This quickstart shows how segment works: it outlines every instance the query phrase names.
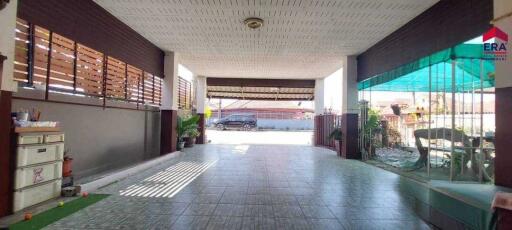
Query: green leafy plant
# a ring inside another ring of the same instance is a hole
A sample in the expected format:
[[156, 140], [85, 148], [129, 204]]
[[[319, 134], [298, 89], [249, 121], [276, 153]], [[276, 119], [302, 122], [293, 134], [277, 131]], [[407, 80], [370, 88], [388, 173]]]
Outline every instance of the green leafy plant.
[[365, 123], [365, 127], [364, 131], [366, 135], [374, 134], [379, 131], [380, 131], [380, 121], [378, 112], [370, 109], [368, 112], [368, 119], [366, 125]]
[[330, 133], [329, 138], [330, 139], [338, 140], [342, 140], [342, 133], [341, 128], [338, 127], [336, 128]]
[[200, 134], [198, 130], [196, 129], [191, 129], [186, 132], [186, 136], [190, 137], [191, 138], [195, 138], [199, 136]]
[[183, 138], [189, 136], [190, 134], [195, 135], [194, 131], [198, 133], [197, 129], [198, 127], [198, 123], [200, 118], [198, 115], [194, 115], [187, 118], [178, 117], [177, 124], [177, 131], [178, 139], [181, 143], [183, 140]]
[[382, 146], [382, 142], [378, 139], [376, 134], [381, 132], [380, 116], [377, 111], [370, 109], [368, 111], [368, 116], [365, 124], [363, 129], [360, 131], [363, 135], [365, 140], [364, 143], [364, 147], [367, 152], [368, 152], [369, 156], [373, 156], [375, 151], [375, 148], [378, 148]]

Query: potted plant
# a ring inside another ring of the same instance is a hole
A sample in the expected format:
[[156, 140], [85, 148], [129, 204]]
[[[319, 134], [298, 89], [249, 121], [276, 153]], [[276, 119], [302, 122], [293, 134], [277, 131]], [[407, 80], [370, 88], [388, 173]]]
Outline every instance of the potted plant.
[[187, 131], [186, 136], [184, 139], [185, 140], [185, 144], [184, 147], [192, 147], [196, 141], [196, 139], [200, 134], [198, 130], [197, 131], [197, 127], [196, 129], [191, 129]]
[[368, 112], [368, 117], [365, 125], [364, 126], [363, 133], [365, 141], [364, 146], [365, 149], [369, 155], [369, 157], [373, 157], [375, 154], [375, 149], [379, 147], [380, 147], [380, 142], [377, 138], [381, 131], [380, 115], [377, 111], [370, 109]]
[[193, 130], [197, 131], [198, 126], [199, 116], [195, 115], [192, 116], [188, 118], [183, 118], [179, 116], [178, 117], [177, 124], [177, 128], [178, 144], [177, 149], [180, 150], [184, 148], [185, 146], [185, 139], [189, 139], [189, 135], [192, 131]]
[[329, 137], [330, 139], [334, 139], [335, 141], [335, 148], [337, 152], [338, 155], [341, 156], [341, 148], [342, 132], [340, 127], [337, 127], [330, 133]]

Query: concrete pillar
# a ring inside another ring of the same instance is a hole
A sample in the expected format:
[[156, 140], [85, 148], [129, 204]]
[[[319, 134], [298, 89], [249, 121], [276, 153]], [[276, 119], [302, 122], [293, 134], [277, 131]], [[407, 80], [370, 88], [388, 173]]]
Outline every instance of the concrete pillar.
[[13, 193], [13, 177], [15, 157], [13, 151], [15, 144], [15, 140], [11, 134], [11, 129], [12, 123], [11, 114], [12, 92], [17, 90], [17, 86], [13, 80], [14, 59], [15, 45], [15, 32], [17, 9], [17, 0], [11, 0], [4, 9], [0, 10], [0, 98], [0, 218], [12, 213]]
[[320, 145], [324, 142], [321, 141], [324, 139], [323, 134], [323, 127], [324, 127], [322, 114], [324, 114], [325, 104], [324, 102], [325, 98], [325, 84], [324, 79], [317, 79], [315, 80], [314, 101], [315, 112], [314, 123], [314, 132], [313, 143], [316, 145]]
[[349, 159], [361, 159], [361, 155], [358, 146], [358, 104], [357, 75], [357, 63], [356, 56], [345, 56], [343, 60], [342, 93], [342, 134], [342, 142], [341, 153], [342, 157]]
[[206, 102], [207, 88], [206, 81], [206, 77], [202, 76], [197, 76], [196, 79], [195, 102], [196, 100], [196, 111], [200, 118], [199, 123], [199, 127], [200, 137], [199, 135], [196, 141], [197, 144], [202, 144], [206, 143], [205, 126], [205, 120]]
[[175, 152], [177, 148], [177, 133], [176, 129], [177, 125], [178, 107], [178, 74], [179, 54], [172, 52], [166, 52], [164, 60], [164, 77], [162, 87], [161, 123], [161, 127], [160, 154], [163, 155], [170, 153]]
[[[498, 185], [512, 188], [512, 166], [512, 156], [509, 151], [510, 146], [510, 142], [512, 139], [512, 121], [510, 117], [512, 114], [512, 57], [510, 54], [512, 48], [511, 43], [507, 44], [508, 56], [505, 60], [498, 60], [495, 62], [496, 68], [495, 82], [496, 98], [496, 103], [495, 107], [496, 115], [496, 122], [495, 145], [496, 150], [495, 167], [495, 184]], [[508, 0], [494, 0], [494, 16], [497, 20], [494, 25], [512, 37], [512, 17], [498, 18], [512, 11], [512, 1]]]
[[162, 101], [161, 110], [178, 110], [178, 81], [179, 75], [178, 77], [179, 54], [172, 52], [166, 52], [164, 59], [164, 74], [165, 76], [163, 80], [162, 95]]
[[315, 89], [314, 96], [315, 100], [314, 102], [315, 110], [315, 114], [316, 116], [320, 115], [324, 113], [325, 106], [324, 102], [325, 98], [324, 87], [325, 89], [324, 79], [316, 79], [315, 84]]
[[14, 68], [15, 46], [15, 32], [16, 26], [17, 4], [17, 0], [11, 0], [4, 9], [0, 11], [0, 55], [7, 57], [3, 64], [3, 68], [1, 76], [0, 83], [1, 90], [8, 91], [13, 91], [13, 92], [17, 90], [17, 86], [13, 79]]

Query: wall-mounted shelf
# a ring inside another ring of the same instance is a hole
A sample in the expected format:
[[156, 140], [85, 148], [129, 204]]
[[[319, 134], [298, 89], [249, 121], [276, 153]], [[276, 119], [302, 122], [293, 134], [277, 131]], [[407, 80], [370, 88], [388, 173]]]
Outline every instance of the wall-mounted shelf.
[[36, 132], [61, 132], [60, 127], [16, 127], [15, 129], [15, 133], [19, 133]]

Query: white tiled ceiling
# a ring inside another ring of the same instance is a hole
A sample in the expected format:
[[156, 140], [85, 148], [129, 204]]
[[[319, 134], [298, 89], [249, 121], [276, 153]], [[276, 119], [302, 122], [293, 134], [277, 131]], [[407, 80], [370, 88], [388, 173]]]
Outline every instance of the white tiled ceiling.
[[[341, 57], [345, 55], [359, 54], [437, 2], [439, 0], [94, 0], [99, 4], [125, 23], [165, 51], [174, 51], [180, 53], [180, 62], [196, 74], [213, 77], [274, 78], [284, 78], [301, 79], [326, 77], [341, 67]], [[247, 17], [261, 17], [265, 22], [262, 28], [255, 30], [248, 29], [243, 22]]]

